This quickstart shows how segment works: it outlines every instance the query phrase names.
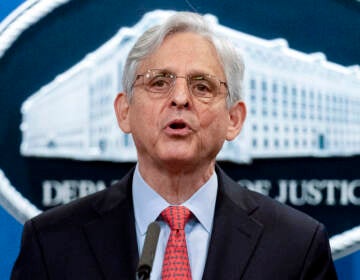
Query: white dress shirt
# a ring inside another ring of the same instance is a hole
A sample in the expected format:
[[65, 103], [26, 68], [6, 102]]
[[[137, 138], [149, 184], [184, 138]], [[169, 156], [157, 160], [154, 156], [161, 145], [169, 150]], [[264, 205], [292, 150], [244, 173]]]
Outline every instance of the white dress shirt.
[[[214, 170], [213, 174], [210, 178], [204, 185], [185, 202], [181, 205], [186, 207], [193, 213], [194, 217], [186, 224], [185, 229], [186, 239], [191, 270], [193, 280], [201, 280], [205, 265], [207, 254], [213, 223], [214, 212], [218, 185], [217, 175]], [[141, 175], [137, 165], [136, 167], [133, 179], [133, 189], [132, 187], [137, 239], [138, 249], [142, 253], [147, 228], [150, 223], [157, 219], [161, 229], [150, 280], [157, 280], [161, 279], [162, 264], [165, 251], [170, 232], [170, 227], [159, 216], [162, 211], [171, 205], [166, 201], [145, 182]]]

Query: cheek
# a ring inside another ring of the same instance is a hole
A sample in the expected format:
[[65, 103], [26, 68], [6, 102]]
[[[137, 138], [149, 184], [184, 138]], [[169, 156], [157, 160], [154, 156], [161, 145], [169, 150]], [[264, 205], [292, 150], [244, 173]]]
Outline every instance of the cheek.
[[199, 114], [200, 116], [200, 124], [201, 128], [210, 130], [209, 131], [209, 132], [214, 131], [212, 130], [218, 131], [219, 135], [227, 126], [227, 120], [228, 122], [227, 114], [222, 110], [208, 109], [203, 111]]
[[143, 102], [142, 103], [140, 98], [134, 100], [133, 104], [131, 104], [132, 110], [132, 115], [131, 113], [132, 121], [133, 125], [139, 127], [149, 126], [153, 121], [153, 119], [156, 114], [155, 108], [148, 103]]
[[147, 105], [140, 108], [136, 111], [133, 122], [133, 126], [135, 127], [133, 135], [140, 141], [147, 144], [152, 146], [156, 144], [161, 136], [161, 114], [157, 106], [151, 106]]

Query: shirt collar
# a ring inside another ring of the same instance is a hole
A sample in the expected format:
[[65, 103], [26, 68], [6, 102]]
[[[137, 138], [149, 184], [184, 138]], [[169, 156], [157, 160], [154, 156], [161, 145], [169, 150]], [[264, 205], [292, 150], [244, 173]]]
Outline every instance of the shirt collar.
[[[151, 222], [155, 221], [163, 210], [171, 205], [164, 199], [145, 182], [140, 173], [137, 165], [134, 173], [133, 182], [133, 195], [135, 219], [141, 235], [145, 235], [148, 226]], [[207, 182], [185, 202], [182, 205], [186, 207], [190, 210], [209, 234], [211, 232], [215, 207], [216, 198], [217, 194], [218, 182], [215, 171]]]
[[193, 214], [209, 234], [211, 232], [214, 214], [217, 192], [218, 186], [218, 182], [216, 173], [214, 172], [207, 182], [200, 188], [185, 202], [182, 205], [190, 209]]
[[155, 221], [160, 214], [165, 208], [169, 206], [169, 203], [167, 202], [146, 183], [142, 177], [139, 171], [138, 164], [136, 167], [133, 178], [133, 189], [132, 187], [133, 194], [134, 208], [135, 220], [142, 236], [145, 234], [148, 226], [151, 222]]

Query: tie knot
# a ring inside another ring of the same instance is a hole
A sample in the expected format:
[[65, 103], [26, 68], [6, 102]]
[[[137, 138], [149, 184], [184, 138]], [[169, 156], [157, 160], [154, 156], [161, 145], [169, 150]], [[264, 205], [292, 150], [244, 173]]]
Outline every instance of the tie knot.
[[187, 208], [183, 206], [170, 206], [161, 212], [161, 215], [166, 222], [167, 222], [171, 229], [172, 230], [183, 230], [185, 226], [186, 222], [187, 223], [191, 216], [191, 211]]

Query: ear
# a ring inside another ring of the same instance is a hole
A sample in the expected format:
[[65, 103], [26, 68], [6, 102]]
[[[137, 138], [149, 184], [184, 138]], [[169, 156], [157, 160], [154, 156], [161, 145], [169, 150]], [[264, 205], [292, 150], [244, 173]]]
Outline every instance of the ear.
[[117, 120], [119, 126], [124, 133], [129, 133], [131, 132], [130, 121], [129, 110], [130, 108], [128, 98], [126, 94], [122, 92], [117, 95], [117, 96], [114, 102], [114, 107]]
[[244, 102], [243, 101], [239, 101], [231, 107], [229, 111], [229, 123], [226, 138], [226, 140], [230, 141], [234, 139], [240, 132], [243, 126], [246, 116], [246, 107]]

